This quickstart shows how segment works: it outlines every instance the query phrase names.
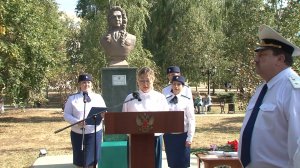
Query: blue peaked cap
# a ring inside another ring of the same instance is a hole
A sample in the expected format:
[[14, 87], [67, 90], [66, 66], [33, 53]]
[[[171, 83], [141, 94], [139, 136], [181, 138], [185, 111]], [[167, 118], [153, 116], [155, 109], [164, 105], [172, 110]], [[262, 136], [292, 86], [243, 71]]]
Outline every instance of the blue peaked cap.
[[172, 81], [172, 82], [175, 81], [180, 82], [183, 86], [185, 83], [185, 78], [182, 76], [173, 76]]
[[92, 81], [92, 76], [89, 74], [83, 74], [79, 75], [78, 79], [78, 83], [82, 81]]
[[172, 73], [180, 73], [180, 68], [177, 66], [171, 66], [167, 68], [167, 74]]

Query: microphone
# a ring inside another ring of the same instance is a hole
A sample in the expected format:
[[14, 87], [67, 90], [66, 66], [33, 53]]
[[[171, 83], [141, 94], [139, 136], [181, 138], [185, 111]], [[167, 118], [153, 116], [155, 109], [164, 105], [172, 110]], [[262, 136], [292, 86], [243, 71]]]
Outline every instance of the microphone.
[[139, 92], [136, 91], [132, 93], [133, 98], [131, 98], [128, 100], [123, 102], [123, 104], [131, 101], [137, 99], [138, 101], [142, 101], [141, 100]]
[[87, 91], [83, 91], [83, 101], [84, 103], [89, 102], [91, 102], [91, 100], [89, 96], [88, 97], [88, 92]]
[[133, 97], [139, 101], [141, 101], [140, 95], [139, 92], [136, 91], [132, 93]]
[[[121, 105], [131, 101], [136, 99], [134, 98], [132, 98], [128, 100], [123, 102]], [[113, 106], [115, 107], [119, 106], [118, 104], [117, 106]]]

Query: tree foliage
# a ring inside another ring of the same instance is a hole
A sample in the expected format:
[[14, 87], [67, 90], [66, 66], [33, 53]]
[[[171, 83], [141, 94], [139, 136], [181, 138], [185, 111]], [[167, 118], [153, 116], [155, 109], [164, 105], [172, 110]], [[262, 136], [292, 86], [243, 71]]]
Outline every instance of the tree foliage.
[[[136, 46], [127, 59], [130, 65], [136, 67], [149, 66], [155, 69], [158, 75], [159, 86], [164, 86], [165, 80], [165, 69], [172, 64], [180, 66], [182, 73], [188, 80], [190, 84], [196, 85], [200, 82], [206, 82], [208, 73], [216, 69], [212, 76], [212, 82], [214, 86], [222, 85], [228, 81], [238, 88], [245, 101], [247, 101], [261, 79], [256, 74], [253, 60], [254, 54], [253, 50], [258, 42], [257, 34], [259, 25], [266, 24], [278, 30], [283, 35], [300, 47], [300, 2], [293, 0], [223, 0], [219, 1], [199, 0], [178, 1], [174, 0], [112, 0], [108, 1], [94, 0], [79, 0], [76, 9], [77, 14], [81, 19], [81, 23], [75, 23], [63, 14], [58, 12], [58, 8], [53, 0], [2, 0], [0, 6], [0, 82], [6, 97], [17, 102], [33, 102], [44, 97], [44, 91], [48, 86], [59, 87], [61, 91], [68, 85], [74, 86], [75, 91], [76, 77], [82, 72], [91, 73], [95, 79], [96, 88], [101, 88], [100, 84], [101, 68], [108, 66], [107, 59], [98, 41], [107, 32], [107, 13], [110, 7], [114, 5], [121, 6], [127, 12], [128, 20], [127, 31], [137, 37]], [[300, 73], [300, 60], [296, 58], [293, 68]]]
[[188, 1], [162, 0], [153, 2], [150, 19], [148, 24], [148, 28], [145, 37], [145, 47], [149, 49], [154, 55], [154, 59], [159, 66], [162, 67], [163, 75], [165, 75], [165, 69], [171, 65], [177, 65], [181, 67], [183, 74], [191, 81], [198, 83], [206, 78], [206, 70], [214, 66], [218, 66], [218, 61], [220, 58], [220, 51], [217, 46], [221, 44], [220, 39], [222, 39], [221, 24], [221, 15], [220, 4], [217, 2], [192, 0]]
[[261, 9], [263, 6], [263, 2], [260, 0], [246, 1], [242, 1], [226, 0], [224, 6], [225, 7], [224, 14], [223, 31], [225, 35], [223, 50], [225, 51], [223, 56], [225, 60], [229, 60], [227, 70], [223, 72], [227, 75], [223, 79], [234, 84], [241, 92], [246, 100], [248, 99], [259, 82], [259, 79], [255, 72], [254, 59], [254, 51], [253, 51], [258, 40], [257, 34], [258, 30], [258, 26], [263, 23], [264, 16], [261, 16]]
[[6, 86], [6, 91], [7, 97], [11, 98], [17, 103], [19, 102], [32, 101], [30, 95], [31, 92], [36, 95], [42, 94], [42, 89], [46, 86], [45, 77], [46, 73], [59, 62], [60, 51], [59, 47], [62, 41], [63, 33], [62, 28], [59, 20], [58, 9], [53, 1], [41, 0], [4, 0], [1, 5], [2, 5], [1, 15], [3, 18], [3, 23], [6, 28], [6, 34], [0, 37], [0, 48], [1, 66], [0, 68], [1, 74], [0, 78]]

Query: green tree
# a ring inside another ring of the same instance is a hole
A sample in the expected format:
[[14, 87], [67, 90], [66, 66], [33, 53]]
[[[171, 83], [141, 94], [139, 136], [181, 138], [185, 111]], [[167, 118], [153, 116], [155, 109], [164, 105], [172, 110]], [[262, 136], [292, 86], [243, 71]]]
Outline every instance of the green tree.
[[68, 95], [77, 91], [77, 78], [79, 74], [85, 71], [84, 67], [81, 62], [82, 58], [82, 54], [80, 52], [80, 41], [79, 43], [80, 35], [80, 31], [81, 21], [70, 17], [64, 13], [60, 13], [61, 15], [60, 19], [63, 25], [66, 29], [65, 30], [63, 39], [63, 43], [61, 43], [60, 47], [63, 52], [59, 61], [56, 66], [52, 68], [48, 71], [46, 76], [48, 83], [48, 87], [55, 88], [57, 89], [61, 96], [61, 103], [64, 103]]
[[223, 30], [226, 37], [224, 43], [224, 59], [230, 60], [228, 70], [226, 74], [227, 79], [237, 87], [242, 95], [243, 101], [248, 101], [253, 92], [260, 80], [260, 78], [256, 75], [255, 71], [254, 60], [254, 50], [255, 46], [258, 41], [257, 32], [260, 24], [264, 23], [264, 18], [269, 14], [267, 13], [262, 14], [262, 10], [264, 7], [263, 0], [243, 1], [226, 0], [224, 4], [224, 19]]
[[[299, 17], [300, 9], [300, 1], [290, 0], [289, 1], [285, 1], [287, 5], [280, 5], [279, 4], [280, 8], [276, 10], [274, 14], [276, 19], [276, 25], [273, 25], [278, 28], [281, 34], [285, 37], [286, 37], [297, 46], [300, 46], [300, 15]], [[293, 69], [300, 73], [300, 61], [299, 57], [294, 57], [294, 62]], [[279, 1], [278, 3], [284, 3]]]
[[3, 18], [3, 23], [6, 28], [6, 34], [0, 37], [0, 50], [1, 64], [0, 68], [1, 74], [0, 78], [6, 86], [6, 96], [17, 103], [23, 102], [32, 101], [31, 93], [37, 97], [43, 97], [43, 90], [46, 86], [45, 74], [60, 61], [61, 51], [59, 47], [63, 40], [63, 28], [60, 22], [57, 7], [53, 1], [45, 0], [3, 0], [1, 4], [3, 9], [0, 11]]
[[219, 2], [212, 2], [207, 0], [201, 1], [192, 0], [188, 1], [165, 0], [153, 1], [153, 5], [151, 9], [151, 13], [147, 31], [145, 36], [144, 45], [153, 53], [155, 62], [162, 68], [163, 76], [165, 76], [165, 69], [171, 65], [178, 65], [182, 69], [183, 75], [187, 77], [191, 81], [198, 83], [201, 81], [206, 81], [206, 71], [212, 67], [219, 67], [219, 62], [221, 50], [219, 50], [223, 37], [221, 26], [221, 10]]

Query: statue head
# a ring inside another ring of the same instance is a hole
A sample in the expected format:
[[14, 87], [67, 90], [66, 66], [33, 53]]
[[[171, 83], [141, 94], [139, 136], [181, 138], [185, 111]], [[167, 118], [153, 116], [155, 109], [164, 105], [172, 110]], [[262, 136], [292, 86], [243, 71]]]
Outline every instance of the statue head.
[[108, 24], [108, 31], [105, 35], [101, 37], [100, 43], [104, 50], [104, 51], [108, 57], [109, 56], [111, 66], [119, 66], [124, 65], [128, 66], [128, 63], [126, 62], [126, 58], [133, 48], [134, 48], [136, 40], [136, 37], [126, 31], [127, 21], [126, 11], [119, 6], [112, 6], [108, 12], [107, 18]]
[[124, 9], [123, 9], [119, 6], [113, 6], [110, 10], [107, 17], [109, 26], [109, 31], [117, 30], [121, 30], [126, 31], [127, 19], [126, 13]]

